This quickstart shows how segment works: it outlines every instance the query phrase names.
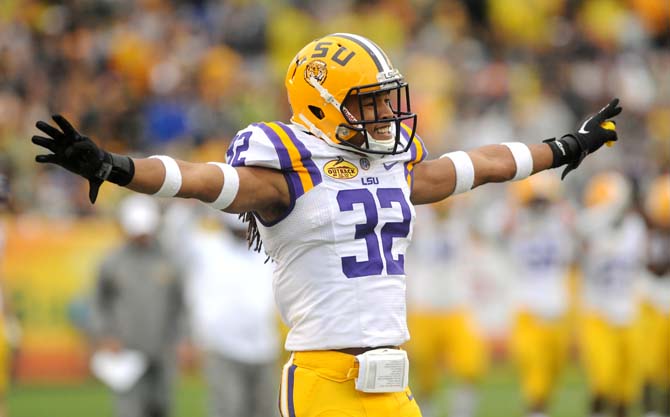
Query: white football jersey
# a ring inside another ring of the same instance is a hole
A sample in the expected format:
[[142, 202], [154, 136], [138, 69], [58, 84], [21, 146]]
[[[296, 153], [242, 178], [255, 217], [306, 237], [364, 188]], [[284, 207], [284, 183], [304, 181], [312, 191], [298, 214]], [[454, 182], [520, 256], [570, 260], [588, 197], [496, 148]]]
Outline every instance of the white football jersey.
[[410, 279], [407, 284], [409, 312], [427, 312], [433, 314], [447, 314], [453, 311], [467, 311], [475, 318], [477, 325], [487, 332], [494, 333], [502, 331], [507, 324], [509, 305], [509, 284], [511, 276], [510, 264], [500, 247], [484, 237], [472, 232], [475, 207], [471, 204], [460, 205], [456, 202], [449, 207], [448, 214], [440, 216], [429, 206], [417, 206], [417, 217], [412, 244], [410, 248], [407, 268]]
[[245, 363], [267, 363], [276, 359], [279, 340], [270, 279], [272, 272], [271, 265], [264, 263], [264, 256], [248, 250], [246, 243], [241, 242], [221, 231], [194, 230], [181, 248], [188, 256], [188, 261], [186, 293], [191, 308], [192, 320], [191, 324], [195, 340], [205, 349]]
[[515, 216], [509, 239], [510, 258], [516, 267], [518, 279], [516, 281], [516, 302], [518, 307], [544, 318], [553, 319], [565, 314], [568, 306], [568, 290], [567, 281], [569, 274], [569, 269], [575, 258], [574, 235], [566, 209], [559, 205], [554, 205], [541, 214], [528, 209], [520, 210]]
[[[171, 251], [171, 257], [180, 264], [185, 276], [185, 297], [190, 320], [189, 327], [194, 341], [201, 350], [217, 353], [227, 358], [250, 364], [262, 364], [276, 360], [278, 355], [279, 337], [272, 288], [272, 264], [265, 263], [265, 255], [248, 250], [246, 241], [232, 236], [230, 231], [222, 229], [220, 222], [225, 223], [225, 214], [207, 210], [206, 218], [200, 211], [204, 206], [191, 204], [194, 200], [174, 200], [165, 213], [164, 226], [161, 230], [161, 243]], [[236, 220], [236, 215], [229, 215]]]
[[646, 256], [647, 267], [642, 273], [642, 292], [644, 297], [656, 308], [664, 314], [670, 314], [670, 233], [649, 229], [648, 234]]
[[644, 267], [645, 227], [642, 219], [637, 215], [630, 213], [624, 218], [620, 225], [593, 233], [587, 239], [587, 251], [583, 257], [584, 289], [584, 300], [586, 309], [595, 311], [601, 314], [613, 324], [622, 325], [630, 324], [635, 319], [638, 307], [640, 287], [637, 282]]
[[448, 218], [442, 219], [428, 206], [416, 208], [419, 215], [415, 225], [414, 241], [410, 250], [410, 259], [407, 266], [412, 279], [408, 286], [408, 298], [411, 309], [418, 310], [441, 311], [471, 307], [471, 298], [469, 292], [470, 277], [465, 270], [468, 266], [464, 262], [464, 256], [468, 248], [468, 224], [466, 219], [450, 212]]
[[[227, 162], [235, 167], [254, 166], [273, 168], [284, 173], [291, 195], [291, 206], [280, 220], [268, 224], [257, 219], [265, 250], [276, 264], [273, 282], [276, 302], [284, 321], [291, 327], [285, 345], [287, 350], [294, 351], [399, 345], [409, 339], [406, 321], [405, 282], [405, 253], [410, 242], [415, 211], [410, 201], [414, 165], [424, 159], [426, 152], [420, 139], [415, 137], [408, 152], [382, 157], [371, 157], [333, 147], [295, 125], [274, 122], [253, 124], [237, 133], [227, 153]], [[408, 141], [408, 128], [403, 126], [403, 140]]]

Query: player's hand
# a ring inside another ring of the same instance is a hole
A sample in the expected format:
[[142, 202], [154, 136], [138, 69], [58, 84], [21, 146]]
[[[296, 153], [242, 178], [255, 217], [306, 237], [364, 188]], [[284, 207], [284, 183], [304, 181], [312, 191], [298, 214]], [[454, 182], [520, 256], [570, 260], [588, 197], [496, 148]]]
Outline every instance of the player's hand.
[[87, 179], [89, 183], [89, 197], [91, 204], [95, 202], [101, 185], [106, 179], [121, 185], [125, 185], [129, 183], [134, 173], [134, 168], [131, 158], [112, 154], [97, 146], [89, 137], [81, 135], [62, 115], [51, 116], [60, 130], [43, 121], [38, 121], [35, 126], [49, 137], [33, 136], [31, 142], [52, 152], [53, 153], [37, 155], [35, 159], [39, 163], [53, 163]]
[[598, 112], [584, 121], [576, 132], [564, 135], [558, 140], [548, 140], [554, 154], [554, 167], [567, 164], [565, 169], [562, 174], [562, 180], [570, 172], [578, 167], [586, 156], [601, 148], [603, 144], [610, 142], [614, 142], [618, 140], [616, 130], [609, 128], [605, 122], [619, 114], [623, 110], [618, 105], [619, 99], [615, 98]]
[[105, 159], [105, 152], [87, 137], [80, 135], [62, 115], [53, 115], [53, 119], [61, 130], [43, 121], [37, 121], [36, 127], [50, 137], [32, 136], [32, 142], [53, 152], [49, 154], [36, 155], [37, 163], [51, 163], [59, 165], [68, 170], [87, 179], [89, 183], [89, 199], [93, 204], [96, 200], [99, 188], [104, 180], [98, 175]]
[[605, 142], [612, 142], [618, 139], [616, 131], [604, 128], [602, 124], [622, 112], [622, 108], [618, 106], [619, 99], [615, 98], [597, 113], [584, 121], [578, 131], [574, 134], [582, 147], [588, 154], [597, 151]]

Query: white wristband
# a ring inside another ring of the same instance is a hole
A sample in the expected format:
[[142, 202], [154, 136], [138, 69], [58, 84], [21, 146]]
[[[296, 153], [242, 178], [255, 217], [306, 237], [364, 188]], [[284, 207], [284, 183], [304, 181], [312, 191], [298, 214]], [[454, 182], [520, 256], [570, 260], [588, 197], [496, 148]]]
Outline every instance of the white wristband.
[[512, 179], [512, 181], [520, 180], [526, 178], [532, 174], [533, 166], [533, 159], [529, 148], [524, 144], [520, 142], [507, 142], [501, 144], [508, 147], [511, 152], [516, 164], [516, 171], [515, 175]]
[[217, 162], [207, 162], [210, 164], [218, 166], [223, 173], [224, 177], [223, 185], [220, 193], [216, 200], [208, 204], [218, 210], [222, 210], [226, 208], [234, 201], [239, 189], [239, 174], [235, 168], [228, 164]]
[[446, 153], [441, 156], [440, 159], [446, 157], [450, 159], [454, 165], [456, 173], [456, 185], [452, 194], [459, 194], [467, 191], [472, 188], [474, 181], [474, 167], [471, 159], [467, 153], [463, 151], [456, 151], [454, 152]]
[[160, 159], [165, 169], [165, 175], [163, 183], [160, 189], [152, 195], [159, 197], [172, 197], [176, 196], [180, 189], [182, 184], [182, 176], [177, 162], [171, 157], [163, 155], [155, 155], [148, 158]]

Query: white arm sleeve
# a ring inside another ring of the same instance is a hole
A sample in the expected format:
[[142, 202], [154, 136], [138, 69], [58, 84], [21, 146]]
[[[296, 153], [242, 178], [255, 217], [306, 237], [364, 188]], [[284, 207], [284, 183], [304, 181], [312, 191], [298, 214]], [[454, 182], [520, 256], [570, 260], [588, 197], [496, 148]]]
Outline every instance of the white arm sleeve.
[[439, 158], [447, 157], [453, 162], [456, 173], [456, 185], [452, 194], [459, 194], [467, 191], [472, 188], [474, 181], [474, 167], [471, 159], [467, 153], [463, 151], [456, 151], [454, 152], [446, 153]]
[[239, 189], [239, 176], [235, 168], [228, 164], [217, 162], [207, 162], [210, 164], [218, 166], [222, 170], [224, 177], [224, 182], [220, 193], [216, 200], [208, 204], [218, 210], [222, 210], [226, 208], [234, 201]]

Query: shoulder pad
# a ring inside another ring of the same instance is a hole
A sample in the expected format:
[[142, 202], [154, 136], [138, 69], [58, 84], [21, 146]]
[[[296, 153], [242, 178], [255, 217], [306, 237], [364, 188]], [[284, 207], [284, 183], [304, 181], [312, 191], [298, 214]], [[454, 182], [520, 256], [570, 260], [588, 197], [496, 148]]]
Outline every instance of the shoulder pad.
[[271, 168], [282, 171], [295, 191], [296, 195], [300, 195], [322, 182], [320, 171], [312, 159], [312, 153], [289, 126], [280, 122], [263, 122], [253, 124], [238, 132], [232, 142], [226, 155], [228, 163], [233, 166], [255, 166]]
[[[407, 152], [410, 154], [410, 158], [409, 162], [415, 164], [420, 162], [424, 160], [428, 154], [428, 152], [422, 140], [418, 134], [415, 134], [411, 144]], [[402, 130], [401, 132], [403, 141], [406, 144], [412, 131], [412, 128], [404, 124], [401, 124]]]
[[226, 153], [226, 162], [231, 165], [236, 167], [247, 166], [257, 166], [277, 169], [281, 169], [280, 162], [277, 156], [276, 148], [270, 139], [257, 124], [252, 124], [239, 131], [231, 141], [230, 145]]
[[[405, 178], [411, 190], [414, 182], [414, 166], [424, 160], [428, 153], [423, 142], [418, 135], [415, 134], [412, 140], [412, 143], [407, 152], [405, 152], [407, 160], [404, 164], [405, 168]], [[401, 123], [402, 129], [401, 135], [406, 143], [410, 136], [413, 128]]]

